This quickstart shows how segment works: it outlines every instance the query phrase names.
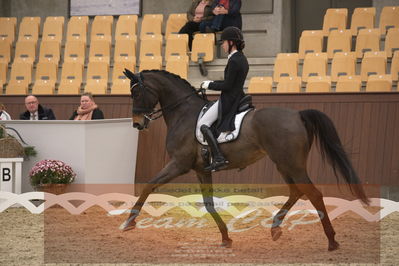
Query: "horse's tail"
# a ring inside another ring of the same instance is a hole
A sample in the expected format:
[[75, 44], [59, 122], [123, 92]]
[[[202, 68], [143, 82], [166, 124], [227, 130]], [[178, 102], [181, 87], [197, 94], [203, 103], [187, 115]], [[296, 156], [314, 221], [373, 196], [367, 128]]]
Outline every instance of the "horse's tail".
[[299, 112], [302, 120], [303, 121], [308, 132], [308, 134], [311, 139], [314, 135], [318, 141], [318, 142], [323, 161], [327, 158], [327, 159], [332, 166], [334, 173], [338, 181], [337, 169], [349, 186], [351, 192], [367, 205], [369, 205], [369, 200], [366, 196], [360, 181], [343, 147], [335, 127], [330, 118], [325, 114], [317, 110], [308, 109], [310, 110], [304, 110]]

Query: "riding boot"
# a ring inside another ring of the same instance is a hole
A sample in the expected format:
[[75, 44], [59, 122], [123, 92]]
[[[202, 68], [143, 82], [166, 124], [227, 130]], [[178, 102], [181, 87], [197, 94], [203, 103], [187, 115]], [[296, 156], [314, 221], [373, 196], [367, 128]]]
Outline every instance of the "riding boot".
[[221, 152], [216, 139], [209, 127], [205, 125], [202, 125], [200, 129], [211, 150], [212, 158], [212, 162], [208, 167], [204, 167], [206, 171], [214, 171], [221, 170], [227, 167], [228, 161], [226, 160]]

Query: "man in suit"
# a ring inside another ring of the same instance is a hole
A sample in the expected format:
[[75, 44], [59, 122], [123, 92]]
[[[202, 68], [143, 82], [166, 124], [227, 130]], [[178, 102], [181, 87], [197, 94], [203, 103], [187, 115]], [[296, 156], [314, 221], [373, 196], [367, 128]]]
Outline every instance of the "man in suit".
[[24, 112], [20, 114], [20, 119], [23, 120], [56, 120], [56, 118], [52, 110], [53, 109], [42, 107], [44, 106], [40, 105], [38, 100], [35, 96], [31, 95], [30, 95], [25, 98], [25, 105], [27, 110]]

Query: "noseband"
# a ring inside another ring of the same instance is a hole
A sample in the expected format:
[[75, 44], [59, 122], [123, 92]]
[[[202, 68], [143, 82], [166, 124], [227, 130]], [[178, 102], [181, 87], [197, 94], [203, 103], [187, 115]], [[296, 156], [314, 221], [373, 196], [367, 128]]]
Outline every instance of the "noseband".
[[[179, 99], [175, 102], [171, 104], [159, 109], [141, 108], [137, 108], [133, 107], [133, 111], [132, 109], [133, 114], [143, 114], [144, 118], [145, 118], [144, 125], [146, 128], [149, 122], [157, 119], [163, 116], [163, 112], [166, 110], [170, 110], [176, 107], [193, 95], [200, 93], [201, 93], [203, 99], [207, 101], [206, 95], [205, 93], [205, 89], [199, 88], [201, 89], [195, 90], [191, 93]], [[157, 97], [159, 95], [157, 95], [151, 90], [147, 89], [147, 87], [145, 86], [141, 76], [141, 72], [134, 75], [138, 81], [138, 82], [132, 85], [131, 88], [131, 96], [133, 99], [133, 89], [137, 86], [138, 86], [140, 91], [144, 94], [148, 91]]]

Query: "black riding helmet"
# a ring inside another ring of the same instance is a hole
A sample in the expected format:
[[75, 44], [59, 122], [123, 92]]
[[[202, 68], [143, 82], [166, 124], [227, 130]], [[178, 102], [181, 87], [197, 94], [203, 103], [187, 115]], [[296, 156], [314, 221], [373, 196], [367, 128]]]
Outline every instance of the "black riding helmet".
[[[242, 32], [241, 31], [239, 28], [233, 26], [229, 26], [224, 29], [221, 36], [221, 42], [225, 41], [225, 40], [233, 42], [237, 48], [237, 50], [241, 51], [244, 49], [245, 45], [245, 43]], [[229, 43], [229, 54], [231, 51], [231, 46]]]

